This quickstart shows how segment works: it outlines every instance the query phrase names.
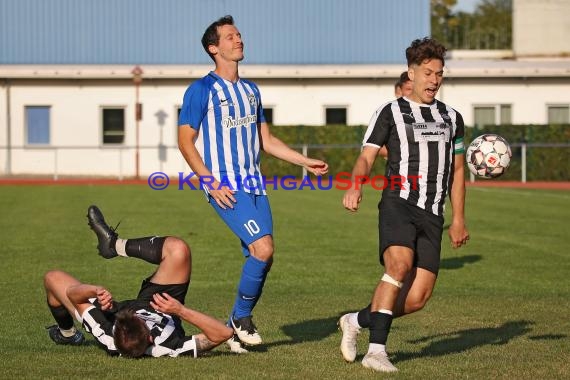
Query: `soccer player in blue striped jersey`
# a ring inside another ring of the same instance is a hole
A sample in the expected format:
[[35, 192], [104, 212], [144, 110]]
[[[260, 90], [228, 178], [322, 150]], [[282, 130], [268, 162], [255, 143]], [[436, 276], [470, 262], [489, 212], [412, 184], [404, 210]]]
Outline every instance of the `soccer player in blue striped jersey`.
[[[324, 161], [309, 158], [293, 150], [272, 134], [264, 118], [260, 92], [256, 84], [239, 76], [238, 64], [244, 58], [242, 37], [231, 16], [225, 16], [211, 24], [206, 30], [202, 38], [202, 45], [215, 64], [215, 70], [192, 84], [185, 93], [179, 119], [179, 149], [192, 170], [199, 178], [210, 204], [229, 227], [240, 238], [243, 253], [246, 258], [238, 286], [236, 299], [228, 320], [240, 341], [248, 345], [259, 345], [262, 340], [252, 320], [252, 312], [261, 295], [264, 284], [273, 259], [273, 222], [260, 168], [260, 154], [261, 150], [280, 159], [303, 167], [315, 175], [327, 174], [328, 166]], [[242, 348], [235, 345], [238, 341], [235, 337], [229, 343], [231, 348], [243, 352]]]
[[[376, 286], [370, 305], [358, 312], [346, 314], [340, 318], [339, 325], [342, 331], [341, 352], [345, 360], [351, 362], [356, 358], [357, 336], [361, 328], [370, 328], [368, 351], [361, 362], [364, 366], [380, 372], [394, 372], [398, 369], [391, 363], [386, 352], [386, 343], [393, 319], [422, 309], [432, 294], [439, 270], [445, 199], [449, 193], [452, 209], [452, 219], [448, 230], [452, 247], [457, 248], [467, 243], [469, 236], [465, 223], [464, 209], [465, 197], [464, 162], [464, 124], [460, 113], [435, 98], [443, 80], [445, 47], [429, 38], [414, 40], [406, 50], [409, 76], [413, 85], [412, 93], [383, 105], [374, 113], [364, 137], [362, 151], [354, 166], [352, 174], [355, 179], [368, 176], [381, 147], [386, 145], [388, 153], [386, 175], [391, 184], [383, 190], [379, 208], [380, 261], [386, 269]], [[344, 208], [356, 212], [362, 199], [361, 187], [347, 190], [343, 199]]]

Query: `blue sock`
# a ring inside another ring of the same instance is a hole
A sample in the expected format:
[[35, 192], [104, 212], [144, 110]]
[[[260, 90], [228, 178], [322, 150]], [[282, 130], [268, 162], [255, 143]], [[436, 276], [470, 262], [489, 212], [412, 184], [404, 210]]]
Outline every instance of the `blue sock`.
[[[264, 273], [261, 284], [260, 294], [258, 296], [255, 300], [251, 308], [253, 311], [253, 309], [261, 297], [263, 289], [269, 270], [266, 270]], [[227, 322], [227, 326], [232, 326], [231, 323], [231, 316], [234, 316], [236, 312], [236, 305], [235, 303], [230, 314], [230, 317]]]
[[246, 260], [242, 269], [242, 274], [238, 288], [238, 292], [231, 315], [237, 319], [249, 316], [252, 314], [253, 308], [257, 302], [261, 294], [266, 274], [267, 263], [260, 260], [250, 255]]

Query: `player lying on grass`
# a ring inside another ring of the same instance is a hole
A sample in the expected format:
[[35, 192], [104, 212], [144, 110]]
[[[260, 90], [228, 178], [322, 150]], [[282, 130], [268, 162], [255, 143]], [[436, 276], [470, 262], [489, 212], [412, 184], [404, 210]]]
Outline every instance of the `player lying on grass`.
[[[150, 237], [134, 239], [119, 239], [115, 231], [107, 225], [101, 212], [95, 205], [88, 208], [88, 223], [97, 236], [99, 254], [107, 259], [118, 256], [135, 257], [159, 266], [155, 272], [143, 281], [136, 300], [116, 302], [109, 290], [102, 286], [82, 283], [68, 273], [58, 270], [49, 271], [44, 278], [48, 306], [57, 324], [48, 328], [49, 337], [57, 344], [81, 345], [84, 340], [83, 334], [75, 329], [72, 314], [108, 353], [133, 358], [146, 355], [154, 357], [188, 355], [195, 357], [201, 353], [210, 350], [233, 336], [233, 330], [218, 320], [183, 305], [189, 285], [191, 270], [191, 254], [188, 245], [177, 237]], [[196, 326], [203, 332], [192, 336], [186, 336], [182, 326], [182, 320]]]

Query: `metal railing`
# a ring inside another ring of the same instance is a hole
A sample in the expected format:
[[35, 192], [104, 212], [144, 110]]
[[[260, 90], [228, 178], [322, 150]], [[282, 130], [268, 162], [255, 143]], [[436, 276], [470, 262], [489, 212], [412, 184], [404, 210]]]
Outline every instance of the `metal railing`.
[[[4, 164], [0, 171], [0, 176], [50, 176], [57, 181], [64, 174], [70, 176], [95, 176], [116, 177], [119, 181], [127, 177], [134, 177], [136, 171], [133, 157], [137, 147], [122, 145], [120, 146], [9, 146], [0, 146], [0, 162]], [[102, 170], [92, 175], [87, 172], [62, 173], [61, 169], [62, 163], [61, 152], [75, 150], [83, 154], [77, 154], [77, 160], [81, 161], [81, 155], [103, 153], [115, 153], [117, 157], [109, 162], [109, 158], [104, 162], [100, 163], [102, 169], [109, 169], [108, 171]], [[156, 171], [162, 171], [164, 167], [175, 167], [180, 171], [189, 171], [188, 167], [178, 150], [178, 145], [154, 145], [152, 146], [140, 146], [139, 148], [147, 158], [149, 153], [155, 153], [156, 160], [148, 160]], [[31, 167], [14, 171], [12, 164], [15, 152], [21, 152], [17, 155], [21, 158], [25, 156], [27, 151], [30, 155], [40, 152], [51, 152], [51, 165], [43, 161], [44, 166], [52, 167], [48, 170], [35, 170]], [[526, 143], [511, 143], [511, 148], [520, 148], [520, 165], [521, 171], [520, 182], [527, 183], [527, 173], [529, 150], [535, 148], [559, 148], [570, 149], [570, 143]], [[322, 149], [349, 149], [360, 150], [361, 146], [357, 144], [294, 144], [290, 146], [306, 155], [311, 151]], [[307, 172], [303, 167], [301, 175], [306, 176]], [[519, 159], [518, 155], [513, 157], [511, 163]], [[475, 181], [475, 177], [471, 174], [470, 181]], [[169, 154], [171, 158], [167, 158]]]

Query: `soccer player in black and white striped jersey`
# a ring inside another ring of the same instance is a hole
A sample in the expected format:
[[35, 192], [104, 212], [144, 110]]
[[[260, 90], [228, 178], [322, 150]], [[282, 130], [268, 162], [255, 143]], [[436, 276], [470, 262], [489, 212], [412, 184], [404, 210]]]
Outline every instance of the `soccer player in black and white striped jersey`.
[[[445, 47], [429, 38], [415, 40], [406, 50], [409, 76], [413, 83], [413, 93], [380, 106], [373, 115], [363, 141], [363, 147], [352, 172], [353, 185], [368, 176], [381, 147], [386, 145], [388, 152], [385, 186], [379, 206], [380, 262], [385, 266], [385, 271], [375, 289], [371, 304], [359, 312], [344, 314], [338, 322], [342, 331], [341, 351], [345, 360], [352, 362], [356, 356], [356, 336], [364, 326], [370, 329], [369, 348], [362, 362], [365, 367], [382, 372], [393, 372], [398, 370], [389, 360], [385, 347], [393, 318], [409, 314], [422, 309], [432, 293], [439, 269], [445, 199], [449, 193], [452, 207], [452, 218], [449, 231], [452, 248], [458, 248], [465, 244], [469, 238], [464, 215], [465, 190], [464, 171], [463, 119], [459, 113], [435, 98], [443, 79]], [[362, 186], [352, 186], [344, 195], [343, 206], [350, 211], [357, 211], [362, 197]]]
[[[82, 345], [85, 336], [74, 326], [73, 316], [83, 325], [84, 329], [92, 334], [102, 348], [112, 355], [120, 354], [125, 357], [137, 358], [143, 355], [157, 357], [197, 356], [228, 340], [233, 334], [233, 330], [217, 319], [184, 306], [184, 300], [189, 286], [191, 271], [191, 256], [189, 246], [179, 238], [171, 236], [161, 237], [157, 236], [133, 239], [120, 239], [115, 231], [107, 225], [101, 212], [96, 206], [90, 206], [88, 212], [89, 225], [97, 236], [99, 254], [107, 259], [120, 256], [137, 258], [158, 265], [153, 274], [143, 281], [136, 299], [117, 303], [106, 288], [100, 285], [83, 283], [66, 272], [59, 270], [51, 270], [43, 277], [48, 307], [57, 323], [48, 328], [49, 337], [57, 344]], [[183, 320], [195, 326], [202, 331], [196, 335], [186, 336], [182, 324]]]

